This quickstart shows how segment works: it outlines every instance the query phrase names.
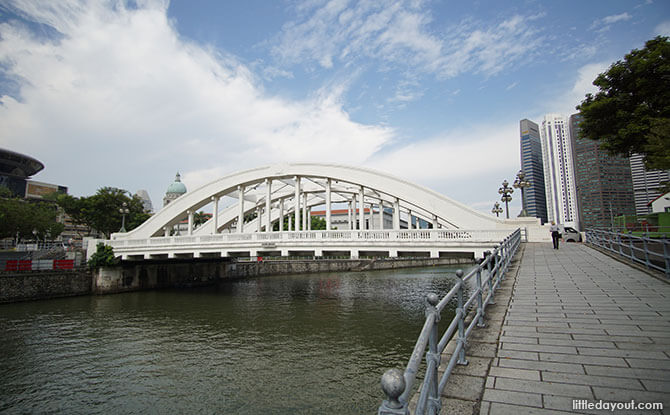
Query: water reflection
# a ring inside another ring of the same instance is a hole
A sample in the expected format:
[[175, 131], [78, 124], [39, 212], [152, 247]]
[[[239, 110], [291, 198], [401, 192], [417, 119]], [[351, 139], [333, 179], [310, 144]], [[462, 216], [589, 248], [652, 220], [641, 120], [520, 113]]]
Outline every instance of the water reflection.
[[424, 298], [429, 291], [444, 295], [452, 285], [454, 268], [434, 268], [356, 273], [276, 276], [228, 282], [207, 289], [132, 293], [97, 297], [80, 297], [0, 306], [0, 392], [0, 411], [11, 413], [57, 412], [74, 413], [292, 413], [374, 413], [381, 398], [379, 379], [386, 368], [405, 364], [423, 322]]

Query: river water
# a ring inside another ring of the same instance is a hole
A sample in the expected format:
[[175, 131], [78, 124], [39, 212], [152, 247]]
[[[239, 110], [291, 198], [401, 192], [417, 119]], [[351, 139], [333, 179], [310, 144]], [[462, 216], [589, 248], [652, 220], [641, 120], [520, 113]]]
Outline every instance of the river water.
[[387, 368], [405, 366], [424, 320], [425, 296], [429, 291], [444, 295], [452, 287], [455, 268], [433, 267], [386, 271], [273, 276], [227, 282], [205, 289], [139, 292], [114, 295], [76, 297], [35, 302], [0, 305], [0, 413], [135, 414], [155, 413], [204, 414], [374, 414], [383, 397], [379, 379]]

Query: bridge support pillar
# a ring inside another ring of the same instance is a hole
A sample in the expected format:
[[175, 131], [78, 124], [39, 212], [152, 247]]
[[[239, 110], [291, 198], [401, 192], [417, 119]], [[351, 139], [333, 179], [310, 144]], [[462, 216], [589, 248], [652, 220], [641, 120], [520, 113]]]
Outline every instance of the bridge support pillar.
[[439, 251], [435, 249], [436, 250], [431, 250], [430, 253], [430, 257], [433, 258], [439, 258]]
[[319, 257], [323, 256], [323, 249], [321, 248], [315, 248], [314, 253], [315, 256]]
[[357, 249], [351, 249], [350, 252], [350, 257], [353, 259], [355, 259], [359, 258], [359, 250]]
[[199, 258], [201, 257], [201, 253], [197, 251], [196, 251], [194, 252], [193, 253], [193, 258]]
[[289, 255], [289, 250], [287, 249], [281, 249], [280, 251], [280, 255], [283, 257], [288, 257]]
[[175, 257], [175, 253], [171, 252], [169, 252], [168, 255], [168, 259], [174, 259]]
[[389, 257], [393, 258], [397, 258], [398, 256], [398, 251], [393, 249], [389, 250]]

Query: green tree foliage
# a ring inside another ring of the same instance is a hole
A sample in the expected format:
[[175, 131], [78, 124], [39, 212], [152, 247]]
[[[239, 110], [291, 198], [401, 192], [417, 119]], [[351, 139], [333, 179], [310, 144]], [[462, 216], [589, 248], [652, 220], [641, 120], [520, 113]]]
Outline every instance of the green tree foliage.
[[[318, 217], [311, 217], [311, 230], [326, 230], [326, 220]], [[288, 224], [289, 216], [284, 216], [284, 225], [283, 227], [284, 231], [288, 230]], [[302, 211], [299, 215], [299, 220], [298, 229], [302, 231]], [[277, 221], [273, 225], [273, 231], [279, 231], [279, 225]], [[293, 219], [293, 215], [290, 215], [292, 219]]]
[[599, 90], [595, 95], [587, 94], [585, 100], [577, 107], [584, 119], [580, 124], [582, 137], [600, 141], [602, 148], [613, 154], [629, 155], [636, 152], [644, 155], [646, 167], [652, 169], [670, 169], [670, 42], [668, 38], [659, 36], [646, 42], [645, 47], [639, 50], [635, 49], [625, 56], [624, 60], [616, 62], [605, 72], [599, 75], [593, 83]]
[[90, 258], [87, 263], [90, 268], [94, 268], [107, 266], [111, 266], [115, 265], [119, 263], [119, 259], [115, 257], [113, 250], [111, 246], [104, 245], [103, 243], [98, 243], [96, 251]]
[[208, 221], [211, 216], [211, 215], [207, 214], [202, 211], [198, 211], [200, 212], [195, 212], [193, 216], [193, 224], [194, 228], [196, 228]]
[[62, 233], [64, 226], [58, 222], [58, 209], [55, 204], [47, 202], [27, 200], [10, 197], [11, 193], [6, 192], [4, 187], [0, 187], [0, 208], [0, 238], [13, 237], [18, 237], [18, 239], [32, 239], [36, 237], [40, 239], [51, 239], [55, 238]]
[[142, 201], [137, 197], [130, 197], [128, 191], [111, 187], [103, 187], [98, 190], [95, 195], [79, 198], [63, 194], [56, 195], [55, 200], [72, 219], [76, 223], [85, 225], [100, 232], [107, 238], [111, 233], [120, 231], [122, 223], [122, 215], [119, 211], [125, 201], [130, 212], [126, 217], [126, 230], [132, 230], [148, 219], [150, 215], [144, 212]]

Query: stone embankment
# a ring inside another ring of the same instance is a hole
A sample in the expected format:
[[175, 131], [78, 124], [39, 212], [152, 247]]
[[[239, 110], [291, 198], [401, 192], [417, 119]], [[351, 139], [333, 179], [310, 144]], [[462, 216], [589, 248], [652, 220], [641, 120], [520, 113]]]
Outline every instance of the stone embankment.
[[125, 262], [118, 266], [98, 269], [93, 271], [85, 269], [56, 272], [21, 272], [0, 274], [0, 303], [5, 303], [89, 294], [107, 294], [142, 290], [191, 287], [213, 285], [225, 279], [247, 278], [273, 275], [306, 273], [363, 271], [441, 265], [468, 264], [472, 263], [472, 258], [400, 258], [396, 259], [324, 259], [233, 262], [227, 259], [177, 260], [130, 262]]

